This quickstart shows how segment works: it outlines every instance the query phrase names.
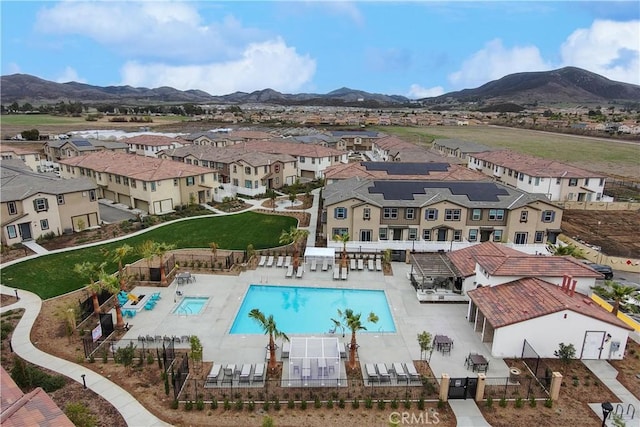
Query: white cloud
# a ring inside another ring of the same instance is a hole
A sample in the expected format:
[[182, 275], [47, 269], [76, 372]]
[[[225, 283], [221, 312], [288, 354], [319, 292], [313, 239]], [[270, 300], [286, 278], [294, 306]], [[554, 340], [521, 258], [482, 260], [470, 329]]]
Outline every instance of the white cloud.
[[510, 49], [504, 47], [500, 39], [495, 39], [485, 44], [483, 48], [464, 61], [460, 70], [453, 73], [448, 76], [449, 81], [455, 89], [474, 88], [512, 73], [534, 71], [542, 71], [554, 68], [550, 64], [544, 61], [538, 48], [534, 46], [514, 47]]
[[590, 28], [581, 28], [573, 32], [561, 46], [561, 55], [564, 66], [573, 66], [580, 67], [614, 80], [632, 83], [640, 85], [640, 21], [619, 22], [603, 20], [595, 20]]
[[425, 88], [417, 84], [411, 84], [407, 97], [411, 98], [416, 99], [431, 97], [435, 97], [444, 94], [444, 88], [440, 86], [436, 86], [431, 88]]
[[145, 63], [130, 61], [122, 67], [122, 84], [154, 88], [161, 86], [169, 86], [181, 90], [200, 89], [214, 95], [222, 95], [240, 91], [250, 91], [269, 88], [286, 93], [295, 92], [310, 81], [315, 72], [316, 66], [315, 60], [306, 55], [299, 55], [293, 47], [288, 47], [280, 37], [266, 42], [250, 44], [239, 59], [201, 65], [186, 65], [178, 66], [159, 63]]
[[86, 83], [85, 79], [80, 78], [77, 72], [73, 67], [67, 66], [59, 76], [55, 78], [55, 82], [61, 83], [72, 82], [72, 81], [80, 83]]

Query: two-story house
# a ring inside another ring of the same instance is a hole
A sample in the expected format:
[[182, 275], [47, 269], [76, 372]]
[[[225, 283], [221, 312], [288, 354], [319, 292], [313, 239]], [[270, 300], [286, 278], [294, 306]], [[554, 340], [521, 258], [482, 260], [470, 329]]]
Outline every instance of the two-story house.
[[0, 192], [1, 239], [3, 245], [10, 245], [27, 240], [36, 239], [48, 233], [62, 234], [99, 226], [100, 219], [96, 184], [87, 178], [63, 179], [34, 172], [19, 160], [3, 160], [0, 166], [2, 192]]
[[514, 152], [510, 150], [500, 150], [496, 151], [477, 153], [469, 156], [468, 167], [479, 171], [509, 186], [531, 193], [543, 193], [552, 201], [601, 201], [605, 183], [605, 176], [560, 162]]
[[37, 150], [27, 149], [19, 147], [8, 146], [4, 144], [0, 146], [0, 156], [1, 160], [16, 159], [22, 160], [32, 171], [42, 172], [42, 165], [40, 153]]
[[352, 241], [373, 242], [382, 247], [386, 241], [403, 241], [406, 248], [430, 249], [428, 243], [453, 242], [482, 242], [486, 241], [507, 242], [519, 245], [554, 243], [561, 229], [562, 210], [553, 204], [542, 194], [532, 194], [497, 183], [484, 181], [433, 181], [367, 180], [354, 178], [330, 183], [323, 190], [324, 202], [324, 233], [330, 241], [333, 235], [348, 233]]
[[469, 141], [454, 139], [435, 139], [432, 144], [432, 148], [444, 156], [449, 157], [453, 157], [459, 159], [462, 163], [467, 164], [469, 156], [478, 153], [493, 151], [496, 150], [488, 146]]
[[102, 151], [72, 158], [60, 160], [62, 178], [87, 177], [98, 185], [100, 197], [114, 201], [150, 214], [161, 214], [171, 212], [178, 206], [184, 206], [195, 203], [205, 203], [211, 201], [219, 185], [216, 170], [165, 159], [146, 157], [114, 152]]
[[162, 135], [157, 135], [146, 134], [142, 135], [138, 135], [133, 137], [125, 138], [120, 141], [128, 145], [129, 152], [134, 154], [152, 157], [157, 157], [158, 152], [173, 148], [182, 147], [187, 141]]
[[95, 139], [73, 138], [71, 139], [51, 140], [46, 142], [44, 148], [44, 152], [48, 161], [56, 162], [62, 159], [78, 156], [89, 153], [101, 151], [109, 151], [125, 153], [128, 152], [128, 144], [116, 141], [110, 141]]
[[371, 151], [374, 142], [383, 135], [375, 131], [359, 131], [339, 130], [337, 131], [330, 131], [329, 134], [333, 136], [341, 139], [345, 142], [344, 149], [348, 151], [361, 152]]
[[422, 146], [409, 142], [403, 140], [395, 136], [382, 136], [372, 142], [371, 151], [372, 157], [377, 160], [396, 162], [445, 162], [452, 163], [451, 159], [447, 159], [440, 154], [431, 152]]

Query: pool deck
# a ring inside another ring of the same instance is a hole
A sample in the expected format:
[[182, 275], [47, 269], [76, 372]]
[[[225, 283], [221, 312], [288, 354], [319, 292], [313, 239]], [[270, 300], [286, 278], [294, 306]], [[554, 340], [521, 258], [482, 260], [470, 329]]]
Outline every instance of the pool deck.
[[[447, 335], [455, 341], [451, 353], [447, 355], [434, 351], [429, 364], [437, 377], [445, 373], [452, 377], [474, 377], [475, 373], [467, 369], [464, 362], [469, 352], [476, 352], [484, 355], [489, 362], [489, 375], [493, 377], [509, 377], [509, 369], [501, 359], [491, 358], [488, 346], [480, 341], [480, 337], [466, 320], [467, 304], [422, 304], [417, 300], [415, 291], [407, 278], [410, 265], [394, 261], [392, 265], [394, 275], [386, 276], [379, 272], [363, 270], [350, 272], [347, 280], [333, 280], [333, 271], [311, 271], [307, 268], [302, 278], [285, 278], [285, 268], [270, 267], [259, 267], [236, 276], [196, 274], [196, 282], [178, 285], [175, 281], [165, 288], [149, 287], [132, 291], [148, 294], [159, 291], [162, 297], [153, 310], [143, 310], [129, 321], [132, 327], [123, 338], [136, 340], [139, 335], [153, 335], [169, 336], [198, 335], [204, 348], [203, 360], [222, 364], [233, 363], [238, 364], [263, 362], [265, 358], [265, 348], [268, 343], [267, 337], [261, 334], [230, 335], [229, 331], [250, 284], [266, 284], [286, 286], [311, 286], [318, 287], [385, 290], [397, 332], [393, 333], [372, 331], [358, 332], [359, 356], [361, 363], [381, 363], [405, 362], [421, 359], [416, 335], [423, 331]], [[182, 297], [176, 296], [176, 290], [180, 290], [184, 296], [210, 297], [209, 302], [199, 315], [181, 315], [172, 313]], [[350, 339], [349, 331], [344, 338], [339, 330], [334, 336], [347, 344]], [[327, 319], [335, 317], [336, 313], [327, 313]]]

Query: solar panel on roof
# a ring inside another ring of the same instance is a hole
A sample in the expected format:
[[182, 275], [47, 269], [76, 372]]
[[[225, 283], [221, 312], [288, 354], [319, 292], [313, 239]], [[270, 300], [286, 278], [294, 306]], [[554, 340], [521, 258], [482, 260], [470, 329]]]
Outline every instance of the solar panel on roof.
[[469, 201], [498, 202], [499, 200], [498, 196], [505, 196], [509, 195], [506, 189], [499, 187], [494, 183], [490, 182], [448, 182], [396, 181], [374, 181], [373, 186], [368, 188], [369, 194], [382, 194], [385, 200], [415, 200], [414, 194], [425, 194], [425, 189], [448, 189], [454, 195], [463, 195], [467, 197]]
[[92, 146], [92, 145], [88, 140], [84, 139], [79, 139], [77, 140], [72, 140], [71, 142], [77, 147], [81, 147]]
[[444, 172], [448, 171], [450, 165], [448, 163], [426, 162], [363, 162], [362, 164], [368, 171], [385, 171], [390, 175], [429, 175], [430, 172]]

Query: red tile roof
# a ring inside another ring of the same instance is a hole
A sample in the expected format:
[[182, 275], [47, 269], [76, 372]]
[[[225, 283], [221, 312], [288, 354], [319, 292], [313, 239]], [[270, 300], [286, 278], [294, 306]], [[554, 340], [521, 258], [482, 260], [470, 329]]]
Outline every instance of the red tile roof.
[[481, 287], [468, 292], [468, 296], [484, 315], [487, 320], [494, 328], [498, 328], [551, 314], [568, 310], [626, 329], [631, 330], [627, 325], [612, 314], [599, 306], [586, 296], [579, 293], [572, 295], [564, 291], [561, 287], [536, 278], [524, 278], [505, 284], [489, 287]]
[[140, 135], [123, 139], [120, 141], [129, 144], [138, 144], [150, 146], [171, 146], [172, 143], [176, 142], [182, 145], [185, 142], [179, 139], [161, 135], [147, 135]]
[[570, 275], [574, 277], [583, 277], [602, 278], [601, 274], [590, 268], [583, 263], [570, 256], [549, 256], [531, 255], [519, 253], [515, 255], [512, 254], [499, 256], [491, 255], [476, 255], [475, 259], [478, 264], [492, 276], [560, 277], [564, 275]]
[[484, 242], [464, 249], [448, 252], [447, 255], [456, 268], [462, 273], [465, 278], [475, 274], [476, 256], [498, 256], [505, 257], [511, 255], [516, 256], [523, 255], [523, 253], [502, 244], [491, 242]]
[[32, 391], [26, 394], [23, 393], [3, 367], [0, 367], [0, 387], [2, 391], [0, 395], [0, 424], [3, 427], [26, 427], [30, 426], [49, 427], [74, 427], [74, 425], [63, 412], [43, 390], [39, 387]]
[[60, 164], [86, 168], [97, 172], [114, 174], [149, 182], [205, 174], [215, 172], [212, 169], [191, 165], [181, 162], [165, 159], [147, 157], [117, 152], [107, 151], [101, 151], [80, 156], [64, 159], [59, 161]]

